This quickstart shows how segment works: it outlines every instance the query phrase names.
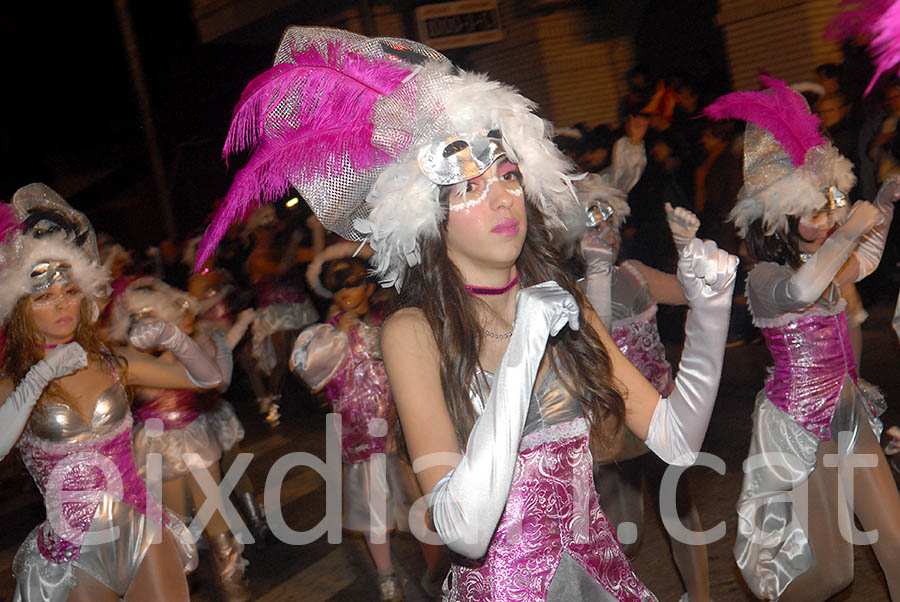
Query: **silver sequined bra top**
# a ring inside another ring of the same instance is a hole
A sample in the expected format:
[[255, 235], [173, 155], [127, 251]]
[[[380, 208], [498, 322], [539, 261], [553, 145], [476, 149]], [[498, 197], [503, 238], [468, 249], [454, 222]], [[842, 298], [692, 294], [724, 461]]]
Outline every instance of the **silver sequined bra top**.
[[116, 381], [100, 394], [95, 403], [90, 421], [86, 422], [76, 409], [64, 403], [46, 404], [37, 406], [30, 416], [30, 431], [37, 437], [53, 442], [72, 442], [81, 441], [94, 436], [104, 435], [121, 423], [130, 412], [130, 401], [123, 385]]
[[[551, 366], [533, 390], [527, 413], [525, 425], [523, 431], [523, 437], [546, 428], [567, 423], [584, 416], [581, 404], [566, 390], [559, 378], [555, 369]], [[473, 391], [470, 396], [479, 416], [494, 382], [494, 374], [482, 370], [486, 382], [487, 388], [483, 399]]]

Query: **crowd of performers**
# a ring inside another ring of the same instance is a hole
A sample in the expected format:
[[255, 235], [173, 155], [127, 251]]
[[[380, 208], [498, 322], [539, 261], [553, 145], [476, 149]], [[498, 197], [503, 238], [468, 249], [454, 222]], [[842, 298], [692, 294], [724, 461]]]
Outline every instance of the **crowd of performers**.
[[[674, 275], [620, 257], [621, 229], [630, 212], [626, 197], [646, 166], [641, 122], [631, 122], [603, 173], [581, 175], [555, 146], [533, 103], [506, 85], [455, 68], [444, 56], [414, 41], [368, 38], [335, 29], [292, 27], [284, 33], [273, 67], [250, 82], [236, 110], [225, 152], [253, 151], [203, 238], [189, 247], [193, 272], [181, 291], [153, 276], [126, 273], [127, 251], [108, 243], [101, 250], [88, 220], [41, 183], [22, 187], [0, 213], [0, 316], [4, 323], [0, 457], [17, 448], [45, 500], [47, 519], [31, 532], [15, 557], [16, 600], [188, 600], [186, 572], [196, 567], [198, 537], [206, 540], [224, 599], [249, 600], [239, 522], [214, 512], [197, 534], [184, 527], [238, 454], [244, 429], [226, 398], [236, 359], [248, 374], [261, 413], [277, 427], [284, 379], [290, 370], [340, 416], [344, 529], [365, 534], [382, 600], [403, 599], [391, 561], [390, 532], [425, 525], [439, 537], [422, 544], [424, 593], [450, 601], [656, 601], [628, 560], [643, 529], [643, 485], [658, 495], [667, 465], [689, 466], [698, 458], [719, 387], [738, 258], [695, 236], [701, 221], [686, 208], [665, 207], [678, 261]], [[880, 535], [871, 543], [893, 600], [900, 600], [900, 498], [879, 443], [884, 397], [858, 376], [840, 288], [877, 268], [900, 189], [900, 179], [888, 179], [872, 202], [847, 203], [853, 168], [823, 136], [803, 99], [781, 80], [763, 78], [764, 91], [728, 94], [706, 109], [708, 117], [746, 120], [743, 185], [731, 218], [755, 264], [745, 286], [754, 322], [761, 330], [775, 365], [756, 401], [750, 456], [739, 501], [735, 560], [750, 590], [762, 600], [826, 600], [853, 578], [853, 543], [845, 535], [848, 516]], [[686, 590], [681, 601], [711, 600], [705, 545], [672, 537], [671, 551]], [[312, 242], [302, 249], [299, 235], [275, 242], [279, 221], [271, 204], [292, 186], [314, 211]], [[676, 369], [668, 363], [656, 323], [657, 304], [686, 305], [685, 340]], [[245, 477], [235, 489], [253, 540], [266, 539], [267, 524]], [[684, 482], [675, 495], [675, 519], [694, 532], [702, 531], [698, 510]], [[257, 302], [238, 313], [229, 265], [245, 268]], [[839, 491], [838, 469], [857, 453], [875, 460], [855, 468], [852, 496]], [[293, 267], [304, 252], [309, 265], [303, 278]], [[233, 252], [240, 236], [251, 242], [248, 254]], [[343, 240], [326, 246], [324, 228]]]

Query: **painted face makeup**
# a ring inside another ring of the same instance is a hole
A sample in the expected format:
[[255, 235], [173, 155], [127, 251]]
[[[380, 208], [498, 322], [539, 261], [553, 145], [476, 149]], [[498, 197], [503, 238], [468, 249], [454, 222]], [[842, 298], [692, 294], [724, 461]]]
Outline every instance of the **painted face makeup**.
[[[503, 187], [506, 193], [514, 197], [521, 197], [524, 193], [521, 184], [521, 176], [516, 165], [505, 159], [500, 159], [497, 163], [493, 164], [487, 171], [479, 176], [455, 185], [450, 197], [449, 206], [449, 211], [465, 211], [478, 206], [485, 200], [494, 185], [499, 185]], [[468, 196], [478, 194], [473, 199]]]

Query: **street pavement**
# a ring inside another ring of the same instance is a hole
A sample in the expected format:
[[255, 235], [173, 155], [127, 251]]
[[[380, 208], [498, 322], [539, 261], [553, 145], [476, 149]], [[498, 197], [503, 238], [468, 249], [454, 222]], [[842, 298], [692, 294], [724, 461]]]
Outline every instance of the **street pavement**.
[[[731, 551], [736, 530], [734, 506], [741, 484], [741, 466], [749, 446], [750, 420], [756, 393], [761, 388], [769, 358], [762, 342], [728, 348], [719, 396], [703, 449], [722, 458], [727, 468], [724, 476], [705, 468], [690, 468], [692, 488], [705, 529], [724, 521], [726, 536], [708, 547], [712, 595], [717, 602], [753, 601], [734, 563]], [[265, 602], [378, 601], [374, 572], [362, 538], [344, 533], [340, 544], [328, 543], [324, 536], [307, 545], [289, 545], [273, 539], [264, 546], [256, 544], [247, 547], [249, 589], [253, 599]], [[282, 455], [299, 451], [325, 458], [325, 410], [320, 400], [310, 398], [298, 383], [291, 383], [285, 396], [282, 425], [271, 429], [256, 412], [246, 388], [240, 380], [226, 396], [234, 404], [248, 431], [242, 450], [254, 454], [249, 471], [261, 502], [268, 471]], [[9, 457], [0, 464], [0, 602], [11, 600], [14, 583], [10, 569], [18, 545], [44, 516], [40, 498], [17, 457]], [[890, 406], [883, 419], [886, 425], [900, 424], [900, 353], [890, 323], [893, 307], [879, 305], [869, 308], [871, 316], [864, 326], [863, 377], [882, 388]], [[651, 499], [646, 500], [645, 532], [633, 564], [637, 573], [662, 602], [675, 602], [684, 593]], [[325, 514], [325, 483], [311, 468], [297, 467], [288, 471], [281, 490], [282, 510], [286, 524], [298, 532], [314, 528]], [[856, 578], [851, 586], [832, 600], [878, 602], [889, 600], [884, 581], [870, 547], [855, 547]], [[396, 569], [402, 582], [406, 601], [415, 602], [429, 600], [417, 585], [425, 566], [416, 540], [402, 533], [391, 539]], [[209, 555], [203, 552], [200, 567], [190, 578], [193, 602], [216, 600]]]

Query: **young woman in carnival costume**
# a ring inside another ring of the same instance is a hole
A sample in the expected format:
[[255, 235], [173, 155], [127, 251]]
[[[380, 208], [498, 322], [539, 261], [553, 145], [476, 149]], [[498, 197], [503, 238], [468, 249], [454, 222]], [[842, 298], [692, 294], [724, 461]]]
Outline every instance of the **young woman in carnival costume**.
[[608, 421], [623, 422], [669, 462], [692, 463], [703, 439], [718, 385], [736, 260], [709, 243], [694, 240], [682, 254], [679, 274], [689, 291], [688, 339], [674, 393], [664, 399], [620, 353], [578, 291], [550, 243], [548, 226], [561, 226], [559, 214], [567, 210], [581, 212], [568, 175], [571, 165], [551, 142], [549, 126], [533, 113], [534, 105], [509, 87], [454, 68], [442, 55], [418, 43], [397, 39], [371, 39], [332, 29], [289, 28], [282, 39], [274, 67], [248, 84], [235, 115], [226, 149], [255, 146], [251, 161], [238, 175], [208, 234], [210, 244], [258, 198], [273, 199], [291, 185], [307, 200], [324, 226], [349, 239], [366, 240], [374, 249], [373, 263], [384, 284], [401, 286], [401, 308], [382, 327], [382, 352], [405, 440], [438, 535], [457, 556], [445, 587], [445, 600], [656, 600], [633, 572], [596, 500], [588, 441]]
[[[675, 305], [688, 304], [687, 298], [677, 277], [651, 268], [637, 261], [616, 262], [621, 244], [620, 230], [630, 211], [627, 201], [627, 191], [640, 176], [644, 163], [626, 155], [617, 155], [614, 149], [612, 168], [599, 174], [592, 174], [576, 183], [578, 197], [588, 216], [587, 222], [567, 224], [566, 240], [580, 238], [580, 250], [586, 266], [581, 288], [618, 348], [662, 396], [669, 396], [676, 384], [659, 335], [656, 318], [658, 302]], [[637, 526], [636, 532], [629, 534], [628, 544], [623, 543], [623, 549], [630, 555], [637, 550], [644, 521], [644, 481], [652, 487], [651, 492], [659, 504], [663, 503], [660, 490], [666, 464], [650, 454], [647, 446], [631, 432], [624, 429], [612, 434], [611, 440], [591, 449], [594, 459], [594, 479], [601, 505], [614, 526], [627, 522]], [[707, 553], [705, 543], [694, 545], [676, 535], [670, 537], [672, 554], [687, 591], [681, 598], [682, 602], [710, 601]], [[693, 213], [680, 207], [674, 209], [667, 203], [666, 210], [676, 249], [680, 254], [695, 236], [700, 222]], [[698, 533], [702, 530], [698, 511], [683, 476], [674, 498], [676, 515], [666, 518], [687, 524], [688, 530]], [[631, 172], [631, 177], [620, 176]]]
[[303, 327], [319, 320], [319, 316], [301, 280], [288, 278], [287, 274], [296, 262], [296, 254], [300, 241], [300, 232], [295, 230], [285, 248], [275, 243], [279, 225], [274, 206], [268, 205], [255, 210], [248, 223], [247, 230], [253, 241], [253, 248], [246, 262], [247, 271], [256, 291], [256, 314], [251, 327], [252, 355], [256, 361], [255, 374], [251, 376], [251, 382], [259, 383], [253, 388], [264, 395], [257, 399], [260, 411], [266, 414], [266, 420], [273, 426], [279, 425], [281, 391], [285, 376], [289, 370], [289, 360], [293, 339]]
[[[207, 498], [194, 474], [205, 470], [217, 484], [222, 480], [219, 464], [224, 449], [229, 449], [244, 436], [243, 428], [230, 405], [222, 404], [217, 391], [201, 394], [186, 388], [163, 387], [154, 383], [135, 388], [134, 416], [137, 422], [133, 434], [134, 453], [139, 469], [145, 472], [148, 454], [159, 454], [162, 464], [162, 500], [165, 506], [186, 517], [191, 507], [197, 511]], [[145, 276], [135, 280], [113, 301], [107, 338], [124, 344], [133, 328], [143, 320], [154, 319], [177, 325], [188, 337], [194, 335], [197, 301], [185, 292], [173, 288], [154, 277]], [[246, 562], [242, 557], [243, 543], [236, 540], [220, 512], [215, 512], [203, 528], [210, 545], [220, 586], [228, 600], [247, 600], [248, 596], [242, 581]], [[206, 344], [194, 343], [211, 350], [222, 376], [222, 387], [230, 383], [232, 367], [230, 349], [225, 334], [216, 329]], [[177, 359], [165, 348], [159, 349], [161, 361], [172, 362]]]
[[[198, 272], [192, 274], [188, 280], [188, 293], [197, 300], [197, 314], [194, 328], [200, 340], [208, 343], [214, 341], [215, 336], [224, 335], [233, 359], [229, 361], [229, 370], [233, 369], [233, 360], [236, 355], [235, 350], [244, 340], [244, 336], [255, 318], [255, 309], [246, 308], [233, 317], [231, 306], [234, 296], [231, 273], [215, 264], [215, 257], [210, 257]], [[226, 473], [242, 451], [240, 444], [243, 434], [238, 438], [231, 436], [233, 426], [239, 423], [230, 402], [219, 396], [211, 405], [216, 409], [223, 407], [225, 411], [212, 411], [209, 415], [210, 425], [217, 434], [223, 452], [221, 462], [222, 473]], [[244, 517], [249, 522], [256, 544], [264, 545], [270, 532], [265, 517], [263, 507], [255, 501], [255, 489], [248, 473], [244, 471], [234, 487], [233, 494]], [[196, 259], [196, 247], [200, 239], [199, 235], [185, 244], [184, 263], [192, 269]], [[219, 393], [226, 393], [228, 382], [224, 388], [220, 387]]]
[[[409, 506], [421, 495], [409, 465], [398, 457], [394, 435], [397, 416], [381, 357], [380, 340], [381, 325], [387, 315], [369, 303], [377, 285], [368, 278], [367, 263], [360, 257], [352, 257], [359, 243], [341, 242], [324, 249], [309, 266], [307, 278], [314, 291], [333, 300], [326, 322], [307, 327], [297, 338], [292, 355], [292, 368], [313, 392], [324, 390], [332, 407], [341, 417], [340, 431], [343, 460], [343, 529], [365, 534], [368, 548], [379, 575], [380, 594], [383, 600], [401, 600], [401, 591], [392, 568], [388, 533], [394, 529], [409, 531]], [[446, 569], [438, 575], [441, 552], [423, 543], [432, 574], [423, 576], [422, 584], [426, 587], [443, 579]], [[431, 586], [430, 594], [439, 594], [439, 587]]]
[[[738, 534], [734, 552], [742, 574], [755, 595], [766, 600], [825, 600], [847, 586], [853, 578], [853, 548], [847, 528], [851, 509], [865, 529], [879, 530], [873, 548], [884, 571], [892, 599], [900, 601], [900, 499], [879, 444], [883, 399], [872, 387], [859, 388], [840, 285], [863, 278], [878, 266], [900, 187], [900, 180], [892, 179], [884, 183], [873, 204], [858, 201], [848, 213], [844, 191], [853, 187], [852, 165], [818, 132], [819, 118], [811, 114], [803, 98], [779, 80], [762, 76], [766, 91], [730, 93], [704, 110], [710, 118], [745, 118], [744, 183], [731, 215], [751, 257], [758, 262], [748, 276], [747, 296], [754, 323], [761, 328], [775, 365], [757, 399], [749, 457], [738, 507]], [[839, 486], [838, 464], [842, 470], [855, 463], [851, 491]], [[850, 455], [874, 461], [861, 467]]]
[[17, 445], [23, 461], [44, 496], [47, 519], [30, 534], [12, 562], [17, 584], [14, 599], [23, 601], [106, 600], [189, 600], [184, 571], [196, 567], [196, 550], [184, 525], [164, 511], [141, 480], [132, 454], [130, 400], [126, 386], [159, 383], [178, 388], [212, 388], [222, 382], [219, 369], [206, 353], [172, 325], [157, 321], [142, 322], [130, 335], [138, 350], [162, 345], [174, 351], [180, 363], [165, 363], [137, 350], [111, 350], [101, 343], [94, 323], [99, 313], [98, 301], [108, 294], [108, 274], [100, 265], [90, 224], [50, 188], [34, 183], [17, 191], [12, 201], [17, 207], [34, 201], [72, 218], [76, 228], [25, 229], [26, 212], [16, 216], [7, 205], [2, 207], [3, 236], [0, 245], [0, 318], [5, 323], [7, 352], [4, 360], [0, 412], [0, 458]]

